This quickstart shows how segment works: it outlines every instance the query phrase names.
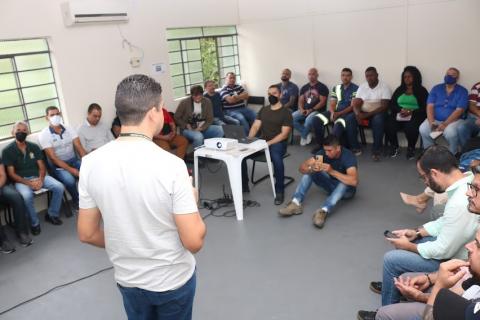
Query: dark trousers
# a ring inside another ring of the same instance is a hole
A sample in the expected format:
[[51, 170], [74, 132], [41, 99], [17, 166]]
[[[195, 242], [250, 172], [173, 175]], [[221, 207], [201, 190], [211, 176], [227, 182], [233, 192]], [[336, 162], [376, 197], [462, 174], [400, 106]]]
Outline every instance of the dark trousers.
[[[345, 126], [339, 122], [334, 123], [333, 130], [332, 134], [335, 135], [341, 142], [344, 135], [346, 136], [346, 147], [353, 150], [357, 150], [361, 148], [358, 141], [358, 124], [354, 113], [351, 112], [341, 117], [345, 122]], [[315, 133], [316, 141], [319, 146], [323, 146], [323, 142], [325, 126], [320, 118], [315, 117], [312, 122]], [[326, 111], [322, 113], [330, 120], [330, 111]]]
[[14, 219], [14, 228], [17, 233], [28, 233], [28, 227], [29, 225], [23, 198], [22, 198], [21, 194], [17, 191], [13, 185], [6, 185], [0, 188], [0, 202], [9, 205], [13, 209]]
[[155, 292], [137, 288], [132, 288], [124, 287], [118, 284], [117, 285], [122, 295], [125, 310], [129, 320], [192, 320], [192, 309], [196, 286], [196, 276], [194, 272], [192, 277], [181, 287], [174, 290], [163, 292]]
[[386, 113], [382, 112], [383, 113], [378, 113], [369, 118], [369, 123], [372, 130], [373, 136], [373, 142], [372, 153], [377, 154], [379, 154], [383, 145], [383, 140], [385, 123], [386, 119]]
[[[287, 148], [287, 141], [282, 141], [282, 142], [270, 145], [269, 147], [270, 157], [273, 165], [273, 169], [275, 181], [275, 189], [276, 193], [284, 193], [284, 167], [283, 158], [286, 152]], [[242, 183], [244, 186], [248, 184], [248, 171], [246, 161], [249, 158], [245, 158], [242, 162]], [[258, 155], [256, 154], [249, 157]], [[260, 153], [264, 151], [258, 152]]]
[[402, 122], [396, 120], [396, 114], [392, 114], [388, 116], [387, 121], [385, 128], [385, 131], [388, 141], [392, 147], [397, 147], [399, 146], [397, 134], [398, 131], [403, 130], [406, 136], [408, 144], [408, 148], [414, 149], [418, 139], [419, 133], [419, 128], [422, 123], [425, 119], [424, 117], [414, 117], [409, 121]]

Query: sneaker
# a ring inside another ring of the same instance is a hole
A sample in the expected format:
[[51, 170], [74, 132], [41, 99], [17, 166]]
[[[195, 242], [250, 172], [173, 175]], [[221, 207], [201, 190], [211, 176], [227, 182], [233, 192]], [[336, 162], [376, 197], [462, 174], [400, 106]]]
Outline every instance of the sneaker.
[[300, 146], [304, 146], [308, 143], [306, 143], [306, 139], [302, 137], [301, 136], [300, 142]]
[[352, 149], [352, 151], [355, 155], [356, 156], [360, 156], [362, 154], [362, 150], [360, 149]]
[[369, 286], [370, 290], [374, 292], [374, 293], [381, 294], [382, 288], [382, 282], [371, 282]]
[[275, 198], [274, 203], [276, 205], [281, 205], [284, 201], [284, 193], [277, 193]]
[[301, 205], [298, 205], [296, 204], [292, 201], [290, 201], [287, 205], [287, 206], [279, 210], [278, 213], [280, 216], [287, 217], [294, 215], [298, 215], [303, 213], [303, 209]]
[[415, 149], [411, 148], [408, 148], [407, 151], [406, 156], [407, 160], [414, 160], [415, 158]]
[[393, 158], [397, 157], [400, 153], [400, 151], [398, 147], [392, 147], [392, 148], [389, 155], [392, 159]]
[[54, 225], [61, 225], [63, 224], [62, 220], [57, 217], [53, 217], [48, 214], [46, 214], [45, 217], [45, 221], [50, 223]]
[[1, 244], [0, 247], [0, 251], [1, 253], [8, 254], [12, 253], [16, 251], [15, 248], [11, 242], [5, 239]]
[[376, 314], [378, 312], [372, 311], [368, 311], [360, 310], [357, 314], [357, 319], [360, 320], [375, 320]]
[[18, 239], [21, 246], [26, 247], [30, 246], [33, 242], [33, 241], [29, 235], [25, 233], [21, 233], [17, 234]]
[[313, 224], [318, 228], [323, 228], [327, 216], [327, 212], [326, 211], [322, 209], [319, 209], [314, 213], [313, 218]]
[[305, 144], [307, 145], [311, 143], [313, 137], [312, 133], [309, 133], [306, 138], [305, 140]]
[[31, 229], [31, 231], [32, 235], [36, 236], [40, 234], [41, 233], [41, 229], [40, 224], [36, 226], [32, 226]]

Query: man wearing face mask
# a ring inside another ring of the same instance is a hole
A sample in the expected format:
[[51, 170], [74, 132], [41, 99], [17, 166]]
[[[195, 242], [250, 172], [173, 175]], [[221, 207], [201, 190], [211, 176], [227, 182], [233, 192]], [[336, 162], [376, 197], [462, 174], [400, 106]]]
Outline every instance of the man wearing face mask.
[[454, 154], [458, 153], [459, 141], [458, 129], [465, 121], [461, 119], [468, 106], [468, 93], [467, 89], [457, 83], [461, 72], [457, 69], [452, 67], [448, 69], [444, 78], [444, 83], [434, 86], [430, 92], [427, 101], [427, 119], [421, 125], [419, 129], [422, 138], [424, 149], [434, 144], [434, 139], [431, 137], [433, 132], [435, 137], [438, 133], [442, 134], [449, 144], [449, 150]]
[[86, 153], [75, 130], [69, 126], [63, 124], [63, 120], [60, 112], [58, 108], [54, 106], [46, 107], [46, 118], [49, 122], [49, 126], [42, 130], [38, 137], [40, 147], [44, 150], [47, 157], [47, 163], [50, 168], [50, 174], [55, 178], [64, 184], [65, 187], [71, 195], [74, 211], [78, 211], [78, 199], [79, 199], [76, 180], [79, 176], [79, 171], [81, 163], [77, 156], [83, 157]]
[[291, 70], [287, 68], [282, 71], [281, 78], [281, 82], [277, 84], [278, 87], [281, 93], [280, 101], [284, 107], [290, 109], [292, 113], [298, 109], [297, 103], [298, 105], [298, 100], [299, 90], [298, 86], [294, 83], [290, 81], [291, 75]]
[[52, 177], [46, 175], [46, 167], [44, 161], [43, 154], [40, 149], [36, 144], [26, 141], [28, 133], [28, 127], [25, 122], [19, 121], [13, 125], [12, 133], [15, 137], [15, 141], [9, 144], [3, 151], [2, 155], [7, 171], [9, 178], [15, 183], [15, 187], [22, 196], [31, 222], [31, 231], [33, 235], [37, 235], [41, 232], [40, 223], [34, 204], [34, 192], [43, 188], [51, 191], [52, 195], [47, 213], [44, 220], [54, 225], [61, 225], [62, 221], [59, 217], [64, 189], [63, 185], [58, 181]]
[[[270, 155], [274, 170], [276, 197], [274, 201], [275, 205], [279, 205], [283, 203], [284, 199], [284, 170], [283, 157], [286, 153], [288, 136], [292, 129], [293, 123], [292, 115], [288, 109], [284, 107], [280, 101], [280, 91], [276, 85], [271, 85], [268, 90], [268, 98], [270, 105], [261, 108], [249, 132], [249, 138], [255, 138], [260, 131], [260, 138], [266, 140], [269, 147]], [[244, 191], [248, 191], [248, 176], [246, 162], [245, 159], [242, 163], [242, 183]]]

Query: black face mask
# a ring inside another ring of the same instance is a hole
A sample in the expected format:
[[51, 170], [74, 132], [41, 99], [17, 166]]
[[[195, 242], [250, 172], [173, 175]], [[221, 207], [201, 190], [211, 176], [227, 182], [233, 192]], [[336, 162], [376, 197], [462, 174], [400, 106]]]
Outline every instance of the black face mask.
[[27, 134], [28, 133], [22, 132], [17, 132], [15, 135], [17, 141], [22, 142], [24, 142], [26, 140]]
[[268, 98], [269, 103], [272, 105], [274, 105], [278, 103], [279, 99], [275, 96], [269, 95]]

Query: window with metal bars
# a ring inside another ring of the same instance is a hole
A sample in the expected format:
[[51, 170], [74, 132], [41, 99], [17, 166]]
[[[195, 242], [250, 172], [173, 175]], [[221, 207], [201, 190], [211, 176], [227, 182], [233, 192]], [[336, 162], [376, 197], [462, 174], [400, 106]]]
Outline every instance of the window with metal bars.
[[44, 128], [47, 124], [44, 118], [46, 106], [60, 106], [59, 97], [52, 65], [51, 54], [47, 39], [42, 38], [34, 39], [6, 40], [0, 40], [0, 141], [11, 137], [12, 125], [17, 121], [23, 120], [28, 124], [31, 132], [37, 132]]
[[239, 60], [237, 30], [235, 26], [221, 26], [217, 27], [201, 27], [185, 28], [167, 29], [167, 36], [169, 51], [170, 68], [173, 86], [174, 98], [180, 98], [188, 95], [191, 86], [199, 84], [203, 85], [206, 80], [213, 80], [219, 84], [226, 73], [231, 71], [236, 73], [238, 81], [241, 77]]

